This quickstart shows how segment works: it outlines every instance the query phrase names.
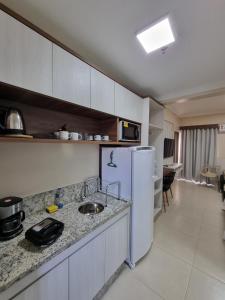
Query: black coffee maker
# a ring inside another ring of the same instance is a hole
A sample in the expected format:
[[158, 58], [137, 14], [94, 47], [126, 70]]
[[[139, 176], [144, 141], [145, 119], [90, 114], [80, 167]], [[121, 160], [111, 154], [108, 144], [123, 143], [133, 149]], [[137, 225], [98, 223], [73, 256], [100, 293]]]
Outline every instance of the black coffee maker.
[[22, 209], [22, 198], [16, 197], [5, 197], [7, 198], [0, 199], [0, 241], [3, 241], [11, 239], [15, 237], [21, 233], [23, 231], [23, 227], [22, 222], [25, 218], [25, 213]]

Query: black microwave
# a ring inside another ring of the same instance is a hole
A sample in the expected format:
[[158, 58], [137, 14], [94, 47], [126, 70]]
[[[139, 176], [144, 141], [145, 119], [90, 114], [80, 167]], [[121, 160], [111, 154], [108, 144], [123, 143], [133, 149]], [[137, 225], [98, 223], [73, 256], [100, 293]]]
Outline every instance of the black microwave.
[[120, 120], [119, 123], [118, 131], [119, 141], [141, 142], [141, 125], [139, 124], [133, 123], [128, 121]]

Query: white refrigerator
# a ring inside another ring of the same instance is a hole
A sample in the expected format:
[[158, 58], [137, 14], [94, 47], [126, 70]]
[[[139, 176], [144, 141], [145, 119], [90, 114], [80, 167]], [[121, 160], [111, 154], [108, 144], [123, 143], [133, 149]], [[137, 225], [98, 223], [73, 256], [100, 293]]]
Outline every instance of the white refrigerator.
[[[103, 182], [108, 182], [121, 181], [121, 198], [123, 199], [132, 201], [131, 211], [130, 234], [130, 257], [128, 262], [130, 267], [134, 267], [137, 261], [139, 261], [149, 250], [153, 241], [154, 208], [154, 186], [153, 175], [155, 151], [154, 147], [143, 147], [102, 147], [101, 166], [101, 178]], [[117, 193], [117, 186], [112, 186], [110, 193], [116, 195]]]

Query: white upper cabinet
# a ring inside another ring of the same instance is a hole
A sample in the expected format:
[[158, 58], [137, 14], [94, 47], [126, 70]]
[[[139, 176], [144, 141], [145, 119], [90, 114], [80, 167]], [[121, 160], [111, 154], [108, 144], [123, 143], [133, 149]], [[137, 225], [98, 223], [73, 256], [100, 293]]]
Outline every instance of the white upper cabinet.
[[117, 83], [115, 83], [115, 115], [129, 120], [138, 122], [142, 123], [143, 109], [143, 103], [142, 98], [139, 97], [135, 94], [125, 88]]
[[133, 121], [142, 123], [143, 109], [143, 102], [141, 98], [115, 82], [111, 79], [53, 43], [4, 12], [0, 10], [0, 82], [6, 83], [26, 89], [58, 98], [73, 103]]
[[91, 68], [91, 108], [104, 112], [114, 115], [115, 111], [115, 106], [114, 87], [114, 81], [109, 78], [95, 69]]
[[52, 95], [52, 43], [43, 37], [7, 14], [0, 10], [0, 81], [17, 86], [30, 90], [49, 95]]
[[53, 96], [67, 101], [87, 107], [90, 107], [90, 66], [66, 51], [56, 45], [53, 44]]

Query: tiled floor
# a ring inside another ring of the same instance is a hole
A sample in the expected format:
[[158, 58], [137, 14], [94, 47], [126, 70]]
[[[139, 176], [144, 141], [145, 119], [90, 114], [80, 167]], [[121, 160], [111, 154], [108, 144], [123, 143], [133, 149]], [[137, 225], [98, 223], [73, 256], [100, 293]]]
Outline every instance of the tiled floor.
[[225, 243], [222, 238], [225, 227], [225, 212], [221, 210], [222, 206], [221, 195], [213, 189], [180, 181], [176, 181], [173, 186], [174, 196], [174, 200], [170, 199], [170, 206], [165, 214], [164, 212], [155, 223], [155, 230], [154, 243], [151, 252], [138, 264], [134, 270], [126, 268], [120, 276], [110, 288], [103, 298], [103, 300], [199, 300], [225, 300]]

